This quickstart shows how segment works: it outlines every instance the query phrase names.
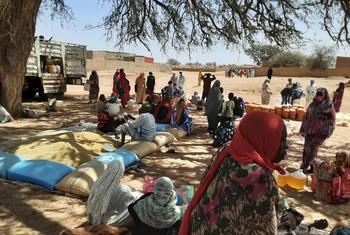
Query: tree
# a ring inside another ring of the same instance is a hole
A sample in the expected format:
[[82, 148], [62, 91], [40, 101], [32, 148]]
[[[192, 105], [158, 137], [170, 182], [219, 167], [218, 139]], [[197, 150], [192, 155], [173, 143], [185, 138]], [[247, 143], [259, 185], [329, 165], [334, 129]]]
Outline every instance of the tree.
[[53, 13], [52, 17], [54, 17], [57, 12], [64, 15], [69, 11], [63, 0], [52, 0], [50, 3], [45, 1], [37, 0], [0, 0], [0, 104], [4, 106], [10, 113], [17, 116], [22, 113], [22, 89], [24, 80], [26, 63], [34, 42], [34, 38], [36, 21], [40, 6], [45, 8], [50, 7]]
[[281, 52], [273, 57], [271, 60], [271, 61], [270, 65], [274, 67], [301, 67], [304, 65], [305, 57], [304, 55], [299, 52]]
[[311, 69], [326, 69], [330, 67], [334, 66], [335, 58], [334, 53], [334, 48], [332, 47], [320, 46], [316, 46], [312, 55], [308, 58], [307, 57], [306, 63], [307, 67]]
[[[197, 1], [191, 0], [162, 1], [156, 0], [128, 0], [118, 1], [102, 0], [111, 4], [111, 11], [103, 20], [102, 24], [95, 27], [105, 27], [107, 39], [116, 39], [116, 45], [121, 47], [127, 44], [140, 43], [149, 49], [149, 40], [155, 40], [159, 42], [164, 52], [169, 45], [178, 50], [191, 49], [199, 46], [210, 48], [216, 41], [220, 40], [228, 46], [236, 46], [242, 43], [249, 44], [255, 44], [263, 38], [276, 45], [287, 47], [303, 40], [303, 35], [301, 31], [305, 25], [319, 23], [335, 42], [345, 42], [350, 44], [349, 24], [350, 20], [350, 3], [346, 0], [323, 1], [319, 0], [293, 0], [260, 1], [250, 0], [240, 1], [218, 0], [214, 1], [210, 0]], [[34, 38], [36, 20], [40, 6], [52, 7], [53, 14], [67, 12], [67, 7], [64, 0], [0, 0], [0, 69], [1, 85], [0, 104], [4, 105], [12, 114], [19, 114], [21, 110], [21, 93], [25, 71], [25, 65], [31, 49]]]
[[259, 44], [253, 44], [248, 48], [247, 48], [244, 50], [247, 55], [252, 58], [255, 62], [259, 64], [269, 62], [271, 58], [281, 52], [281, 50], [278, 46]]
[[180, 65], [180, 62], [174, 59], [170, 58], [169, 60], [168, 58], [167, 64], [170, 64], [172, 66], [176, 66]]
[[216, 67], [216, 62], [207, 62], [205, 65], [209, 67]]

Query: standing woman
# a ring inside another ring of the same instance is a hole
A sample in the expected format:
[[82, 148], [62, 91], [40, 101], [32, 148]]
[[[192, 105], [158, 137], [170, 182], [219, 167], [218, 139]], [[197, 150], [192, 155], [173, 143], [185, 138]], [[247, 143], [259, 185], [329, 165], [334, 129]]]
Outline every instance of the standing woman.
[[119, 74], [119, 79], [117, 82], [118, 85], [117, 85], [121, 102], [123, 106], [124, 107], [125, 107], [130, 98], [130, 86], [129, 82], [126, 78], [126, 73], [125, 75], [124, 69], [120, 69]]
[[87, 103], [93, 103], [97, 102], [99, 91], [99, 80], [97, 72], [94, 70], [93, 69], [89, 78], [90, 89], [89, 92], [89, 102]]
[[145, 85], [145, 75], [144, 73], [140, 73], [136, 80], [135, 92], [137, 93], [136, 99], [136, 103], [141, 104], [142, 104], [145, 99], [145, 94], [146, 90]]
[[207, 101], [206, 106], [206, 112], [208, 123], [208, 128], [209, 132], [214, 131], [215, 131], [218, 125], [219, 121], [219, 117], [218, 115], [221, 111], [222, 99], [222, 95], [220, 91], [220, 84], [221, 84], [219, 80], [216, 80], [210, 90]]
[[317, 91], [312, 103], [311, 103], [307, 109], [306, 114], [301, 126], [300, 132], [305, 139], [302, 164], [301, 164], [300, 168], [305, 171], [309, 168], [310, 164], [314, 159], [317, 155], [319, 147], [322, 145], [325, 140], [331, 136], [335, 128], [335, 112], [333, 104], [330, 100], [328, 92], [325, 88], [319, 88]]
[[342, 81], [340, 84], [339, 82], [339, 87], [335, 90], [333, 98], [333, 102], [334, 106], [336, 112], [339, 112], [340, 110], [340, 109], [342, 102], [344, 91], [345, 85]]
[[263, 84], [262, 86], [262, 90], [261, 97], [263, 106], [264, 105], [268, 105], [270, 101], [270, 97], [272, 93], [270, 87], [270, 80], [268, 79], [266, 79]]

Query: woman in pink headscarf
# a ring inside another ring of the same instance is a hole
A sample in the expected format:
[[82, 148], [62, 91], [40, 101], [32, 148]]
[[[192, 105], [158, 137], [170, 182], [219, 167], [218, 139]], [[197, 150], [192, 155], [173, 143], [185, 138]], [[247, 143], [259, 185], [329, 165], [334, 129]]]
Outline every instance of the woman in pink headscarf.
[[142, 104], [145, 99], [145, 94], [146, 90], [145, 83], [145, 75], [144, 73], [140, 73], [140, 74], [137, 78], [135, 82], [135, 91], [137, 95], [136, 96], [136, 103]]

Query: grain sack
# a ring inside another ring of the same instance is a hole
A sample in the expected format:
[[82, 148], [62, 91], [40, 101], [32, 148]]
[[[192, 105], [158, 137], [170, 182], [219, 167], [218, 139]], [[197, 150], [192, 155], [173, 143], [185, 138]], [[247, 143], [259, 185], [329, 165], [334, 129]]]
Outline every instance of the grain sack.
[[131, 141], [133, 142], [129, 142], [121, 147], [121, 148], [134, 152], [138, 157], [142, 158], [146, 156], [156, 152], [159, 151], [159, 148], [157, 144], [153, 142], [145, 141]]
[[176, 139], [180, 139], [186, 136], [187, 136], [187, 132], [181, 129], [174, 128], [170, 128], [165, 131], [168, 132], [173, 135]]
[[112, 138], [93, 132], [69, 132], [61, 134], [48, 136], [39, 140], [31, 140], [17, 146], [9, 148], [7, 151], [14, 154], [25, 157], [27, 159], [37, 159], [50, 160], [56, 162], [65, 164], [76, 167], [84, 163], [89, 161], [102, 153], [103, 145], [108, 144], [114, 146], [115, 142]]
[[23, 182], [27, 183], [31, 183], [45, 188], [49, 190], [53, 190], [55, 185], [64, 178], [68, 174], [75, 170], [75, 169], [67, 165], [45, 160], [24, 160], [16, 163], [10, 167], [7, 171], [7, 178], [10, 180]]
[[167, 132], [158, 132], [156, 135], [155, 139], [155, 143], [160, 147], [162, 147], [166, 145], [175, 141], [176, 141], [176, 139], [171, 133]]
[[107, 165], [101, 162], [94, 160], [92, 160], [80, 166], [74, 171], [66, 176], [57, 184], [56, 184], [55, 188], [60, 191], [73, 194], [84, 197], [88, 197], [90, 193], [92, 187], [94, 183], [97, 179], [106, 169]]

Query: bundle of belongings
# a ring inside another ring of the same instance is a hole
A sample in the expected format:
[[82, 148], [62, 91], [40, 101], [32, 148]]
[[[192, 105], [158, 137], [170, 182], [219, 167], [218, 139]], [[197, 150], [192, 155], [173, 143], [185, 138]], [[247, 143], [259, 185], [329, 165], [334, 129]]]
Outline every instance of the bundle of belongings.
[[350, 157], [349, 152], [345, 151], [338, 151], [336, 154], [335, 161], [323, 161], [317, 160], [312, 163], [314, 173], [312, 182], [311, 187], [315, 194], [317, 198], [330, 203], [334, 203], [338, 204], [349, 200], [350, 198]]
[[0, 105], [0, 123], [2, 123], [9, 122], [14, 120], [10, 113], [8, 113], [8, 112], [4, 107]]

